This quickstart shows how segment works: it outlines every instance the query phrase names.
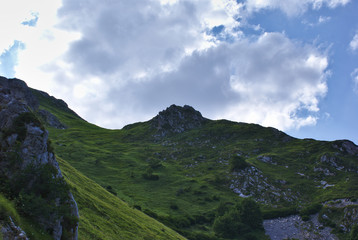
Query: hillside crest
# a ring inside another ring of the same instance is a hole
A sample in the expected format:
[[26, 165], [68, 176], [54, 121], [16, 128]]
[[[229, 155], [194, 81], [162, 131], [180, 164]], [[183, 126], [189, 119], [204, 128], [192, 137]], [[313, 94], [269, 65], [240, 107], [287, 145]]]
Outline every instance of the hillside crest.
[[197, 128], [203, 125], [209, 119], [204, 118], [200, 112], [196, 110], [191, 106], [185, 105], [183, 107], [179, 106], [173, 104], [166, 109], [158, 113], [158, 115], [151, 120], [151, 126], [157, 130], [159, 135], [163, 137], [171, 133], [181, 133], [187, 130]]

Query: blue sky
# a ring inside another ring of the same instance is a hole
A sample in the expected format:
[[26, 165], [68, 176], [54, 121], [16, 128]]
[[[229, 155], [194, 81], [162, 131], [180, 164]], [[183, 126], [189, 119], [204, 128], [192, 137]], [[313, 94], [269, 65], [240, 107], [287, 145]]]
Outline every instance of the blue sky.
[[0, 26], [2, 30], [0, 41], [0, 75], [23, 79], [32, 87], [46, 91], [58, 98], [62, 98], [78, 113], [89, 121], [106, 128], [120, 128], [129, 123], [148, 120], [171, 104], [191, 105], [207, 117], [213, 119], [229, 119], [234, 121], [256, 123], [277, 128], [299, 138], [313, 138], [323, 140], [349, 139], [358, 144], [358, 16], [358, 2], [351, 0], [240, 0], [137, 0], [133, 1], [57, 0], [50, 1], [42, 0], [27, 1], [22, 0], [0, 2]]

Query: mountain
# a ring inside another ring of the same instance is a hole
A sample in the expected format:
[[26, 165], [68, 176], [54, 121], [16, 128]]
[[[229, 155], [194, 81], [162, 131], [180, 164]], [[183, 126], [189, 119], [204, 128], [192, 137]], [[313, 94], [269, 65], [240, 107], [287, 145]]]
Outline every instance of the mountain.
[[[223, 120], [211, 120], [202, 116], [200, 112], [189, 106], [170, 106], [148, 121], [131, 124], [119, 130], [104, 129], [87, 122], [69, 109], [66, 103], [38, 90], [30, 89], [34, 105], [39, 106], [34, 113], [49, 133], [49, 138], [63, 176], [78, 205], [79, 213], [78, 239], [116, 239], [115, 234], [125, 239], [181, 239], [172, 229], [189, 239], [283, 239], [287, 238], [310, 239], [355, 239], [358, 228], [358, 147], [349, 140], [321, 141], [310, 139], [296, 139], [274, 128], [267, 128], [254, 124], [240, 123]], [[166, 236], [160, 234], [171, 233]]]
[[128, 205], [71, 167], [67, 162], [56, 155], [46, 127], [65, 130], [69, 127], [61, 123], [55, 115], [40, 106], [37, 95], [47, 99], [54, 108], [53, 112], [59, 111], [70, 118], [84, 121], [68, 107], [66, 103], [61, 100], [56, 99], [43, 92], [31, 90], [23, 81], [16, 79], [8, 79], [0, 77], [0, 84], [0, 176], [0, 239], [56, 239], [60, 240], [75, 239], [172, 239], [185, 239], [169, 228]]

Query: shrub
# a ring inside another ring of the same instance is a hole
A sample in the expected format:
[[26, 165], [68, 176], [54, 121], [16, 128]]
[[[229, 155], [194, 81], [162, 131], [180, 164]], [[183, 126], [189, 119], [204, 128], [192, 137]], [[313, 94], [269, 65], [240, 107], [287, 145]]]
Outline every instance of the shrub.
[[19, 223], [20, 218], [17, 212], [13, 203], [0, 194], [0, 220], [4, 220], [7, 221], [9, 217], [10, 215], [14, 221], [18, 223]]
[[221, 185], [222, 185], [228, 182], [228, 180], [225, 176], [219, 175], [215, 175], [214, 184]]
[[177, 204], [175, 203], [171, 203], [170, 206], [171, 209], [174, 210], [178, 210], [179, 208]]
[[216, 195], [213, 195], [212, 199], [215, 201], [219, 201], [220, 199], [220, 197]]
[[249, 233], [251, 230], [249, 226], [242, 222], [242, 220], [247, 220], [245, 219], [241, 219], [239, 211], [236, 209], [232, 209], [224, 214], [223, 216], [220, 216], [215, 219], [213, 226], [214, 231], [218, 236], [226, 238], [234, 238], [240, 236], [238, 235]]
[[231, 213], [227, 212], [222, 216], [217, 217], [214, 222], [213, 227], [214, 232], [219, 236], [226, 238], [232, 238], [237, 236], [238, 234], [238, 221], [234, 219], [234, 217]]
[[153, 158], [147, 160], [150, 168], [154, 169], [158, 169], [158, 168], [162, 167], [161, 161], [158, 159], [151, 159]]
[[243, 219], [245, 223], [253, 229], [261, 229], [262, 227], [263, 220], [261, 211], [259, 205], [253, 200], [249, 198], [246, 198], [242, 201], [240, 215], [241, 219]]
[[[69, 195], [68, 196], [69, 188], [62, 177], [57, 177], [57, 171], [55, 167], [48, 164], [37, 167], [30, 165], [23, 171], [13, 177], [14, 181], [12, 187], [12, 193], [14, 198], [16, 198], [16, 202], [19, 212], [28, 217], [36, 221], [40, 218], [41, 220], [46, 221], [57, 217], [64, 216], [65, 219], [72, 217], [71, 211], [68, 205]], [[56, 204], [59, 201], [60, 205]]]
[[223, 202], [220, 202], [217, 208], [216, 212], [216, 216], [223, 216], [229, 209], [227, 205]]
[[181, 234], [187, 238], [187, 239], [194, 240], [217, 240], [217, 237], [213, 236], [212, 236], [208, 234], [197, 232], [181, 231]]
[[358, 224], [355, 224], [352, 228], [350, 232], [350, 240], [358, 240]]
[[181, 188], [177, 190], [176, 195], [176, 196], [180, 196], [180, 195], [184, 194], [184, 190]]
[[239, 156], [235, 156], [229, 160], [229, 168], [231, 172], [236, 171], [238, 171], [244, 169], [249, 166], [243, 157]]
[[140, 205], [135, 204], [134, 206], [133, 204], [133, 208], [137, 209], [137, 210], [141, 211], [142, 209]]
[[158, 218], [158, 215], [154, 212], [148, 209], [144, 209], [143, 212], [144, 213], [149, 216], [156, 219]]
[[178, 216], [158, 216], [158, 220], [167, 226], [178, 231], [179, 229], [190, 227], [192, 223], [188, 217]]
[[54, 148], [50, 139], [48, 139], [47, 142], [47, 151], [50, 153], [54, 153]]
[[258, 240], [258, 238], [252, 233], [248, 233], [244, 235], [243, 238], [243, 239], [248, 240]]
[[154, 174], [153, 175], [153, 171], [152, 168], [147, 168], [146, 172], [142, 174], [143, 178], [147, 180], [159, 180], [159, 176]]
[[[221, 202], [218, 207], [216, 211], [216, 217], [213, 225], [213, 229], [216, 234], [221, 237], [228, 238], [232, 238], [246, 234], [256, 229], [262, 230], [262, 215], [258, 204], [252, 199], [247, 198], [242, 201], [242, 204], [235, 204], [235, 206], [228, 206], [228, 204]], [[251, 235], [247, 235], [249, 240]]]
[[299, 214], [302, 218], [303, 221], [306, 221], [310, 219], [310, 215], [318, 213], [322, 208], [322, 205], [319, 203], [314, 203], [312, 204], [307, 206], [301, 209], [301, 210]]
[[117, 194], [113, 188], [111, 188], [113, 187], [109, 185], [105, 187], [106, 190], [116, 196], [117, 196]]
[[292, 215], [299, 213], [298, 212], [296, 207], [286, 207], [284, 208], [272, 209], [264, 211], [262, 211], [262, 215], [263, 219], [272, 219], [282, 217], [286, 217]]

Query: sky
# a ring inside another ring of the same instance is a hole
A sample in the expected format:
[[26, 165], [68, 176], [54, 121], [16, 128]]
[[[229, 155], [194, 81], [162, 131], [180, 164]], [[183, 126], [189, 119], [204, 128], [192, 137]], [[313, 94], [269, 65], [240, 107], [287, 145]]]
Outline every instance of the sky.
[[311, 138], [322, 140], [349, 139], [358, 145], [358, 0], [194, 0], [77, 0], [0, 0], [0, 75], [10, 78], [16, 77], [25, 81], [31, 87], [45, 91], [57, 98], [65, 100], [71, 108], [88, 121], [105, 128], [119, 129], [128, 124], [148, 120], [172, 104], [193, 106], [209, 119], [225, 119], [274, 127], [298, 138]]

